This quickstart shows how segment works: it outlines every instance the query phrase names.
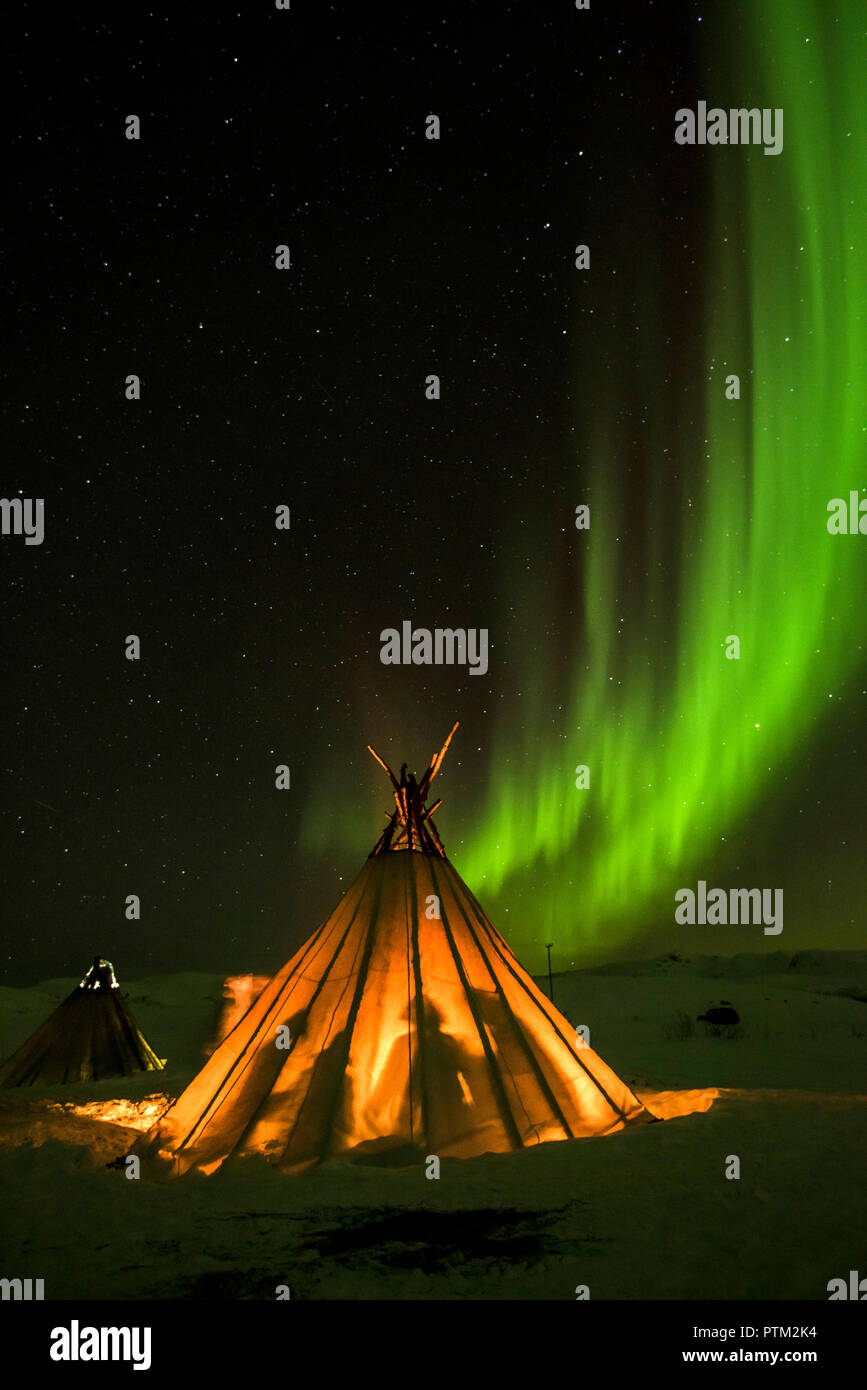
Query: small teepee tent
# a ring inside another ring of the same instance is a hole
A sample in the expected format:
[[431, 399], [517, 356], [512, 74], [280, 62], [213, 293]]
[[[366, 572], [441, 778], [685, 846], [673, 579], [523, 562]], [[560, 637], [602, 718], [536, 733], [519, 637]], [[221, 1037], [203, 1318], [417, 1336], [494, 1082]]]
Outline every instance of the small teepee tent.
[[36, 1084], [88, 1081], [160, 1069], [165, 1065], [154, 1053], [140, 1032], [121, 994], [111, 963], [97, 956], [82, 981], [0, 1069], [0, 1087], [18, 1087]]
[[625, 1084], [588, 1048], [579, 1046], [574, 1029], [537, 988], [447, 858], [426, 798], [455, 729], [418, 784], [403, 766], [399, 780], [371, 748], [393, 782], [396, 807], [380, 840], [339, 905], [268, 985], [172, 1107], [135, 1148], [175, 1173], [216, 1170], [230, 1154], [264, 1154], [284, 1172], [301, 1172], [327, 1157], [377, 1162], [409, 1162], [427, 1154], [464, 1157], [582, 1136], [600, 1135], [652, 1118]]

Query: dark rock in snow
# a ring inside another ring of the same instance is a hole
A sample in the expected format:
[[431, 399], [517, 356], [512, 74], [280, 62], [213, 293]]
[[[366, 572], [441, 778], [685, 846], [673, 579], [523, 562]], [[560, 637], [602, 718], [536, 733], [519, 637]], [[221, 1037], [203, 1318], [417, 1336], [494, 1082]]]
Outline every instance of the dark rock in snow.
[[737, 1012], [734, 1008], [730, 1007], [717, 1007], [708, 1009], [705, 1014], [698, 1016], [698, 1021], [704, 1021], [712, 1024], [725, 1025], [734, 1025], [739, 1023], [739, 1016]]

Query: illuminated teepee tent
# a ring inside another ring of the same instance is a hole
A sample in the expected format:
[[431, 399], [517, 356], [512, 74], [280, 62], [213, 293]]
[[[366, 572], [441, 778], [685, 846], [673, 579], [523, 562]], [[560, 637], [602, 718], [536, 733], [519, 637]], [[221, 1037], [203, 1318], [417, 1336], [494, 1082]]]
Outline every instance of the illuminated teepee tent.
[[46, 1083], [66, 1083], [95, 1080], [160, 1069], [165, 1065], [155, 1054], [139, 1030], [121, 994], [111, 963], [97, 956], [83, 980], [0, 1069], [0, 1087], [17, 1087]]
[[378, 1162], [408, 1162], [427, 1154], [464, 1157], [581, 1136], [599, 1135], [651, 1118], [631, 1091], [590, 1049], [577, 1046], [575, 1031], [534, 984], [444, 854], [426, 798], [455, 729], [418, 784], [403, 766], [399, 780], [374, 752], [393, 783], [396, 807], [380, 840], [337, 908], [268, 985], [177, 1101], [135, 1148], [180, 1174], [192, 1168], [211, 1173], [231, 1154], [263, 1154], [286, 1172], [300, 1172], [327, 1157]]

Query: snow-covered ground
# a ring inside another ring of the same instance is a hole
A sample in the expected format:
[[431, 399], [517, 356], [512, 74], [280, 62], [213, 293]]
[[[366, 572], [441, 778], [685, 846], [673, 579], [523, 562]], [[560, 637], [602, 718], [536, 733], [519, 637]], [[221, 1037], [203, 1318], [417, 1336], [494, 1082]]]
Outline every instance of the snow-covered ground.
[[[124, 984], [139, 1025], [158, 1053], [169, 1058], [167, 1070], [128, 1081], [0, 1094], [0, 1181], [4, 1195], [0, 1257], [4, 1277], [45, 1278], [47, 1298], [274, 1298], [277, 1285], [289, 1285], [294, 1298], [343, 1299], [574, 1299], [576, 1285], [589, 1284], [591, 1298], [827, 1298], [827, 1280], [864, 1268], [867, 1209], [863, 1176], [867, 1122], [867, 953], [811, 952], [644, 961], [555, 976], [555, 1002], [574, 1025], [589, 1024], [591, 1046], [653, 1106], [657, 1093], [714, 1087], [722, 1093], [709, 1109], [604, 1138], [546, 1145], [523, 1153], [444, 1162], [438, 1182], [416, 1169], [377, 1169], [330, 1162], [304, 1178], [286, 1178], [258, 1159], [226, 1166], [213, 1178], [188, 1177], [174, 1183], [132, 1182], [103, 1165], [128, 1148], [135, 1129], [97, 1119], [85, 1107], [122, 1097], [133, 1103], [122, 1120], [146, 1124], [142, 1099], [154, 1092], [175, 1096], [200, 1067], [222, 1003], [222, 977], [185, 974]], [[0, 1051], [8, 1056], [76, 982], [69, 979], [26, 990], [0, 989]], [[694, 1019], [724, 1001], [738, 1009], [739, 1027], [720, 1034]], [[725, 1177], [734, 1156], [740, 1160], [740, 1179]]]

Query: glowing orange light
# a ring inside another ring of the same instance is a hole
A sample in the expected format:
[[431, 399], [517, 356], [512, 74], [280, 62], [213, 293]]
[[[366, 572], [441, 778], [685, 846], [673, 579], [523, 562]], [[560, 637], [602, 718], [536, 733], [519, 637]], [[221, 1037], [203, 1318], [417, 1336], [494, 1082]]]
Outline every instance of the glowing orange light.
[[223, 987], [223, 1003], [216, 1032], [213, 1039], [203, 1050], [205, 1056], [209, 1056], [222, 1043], [255, 1001], [269, 982], [270, 976], [247, 974], [226, 978]]

